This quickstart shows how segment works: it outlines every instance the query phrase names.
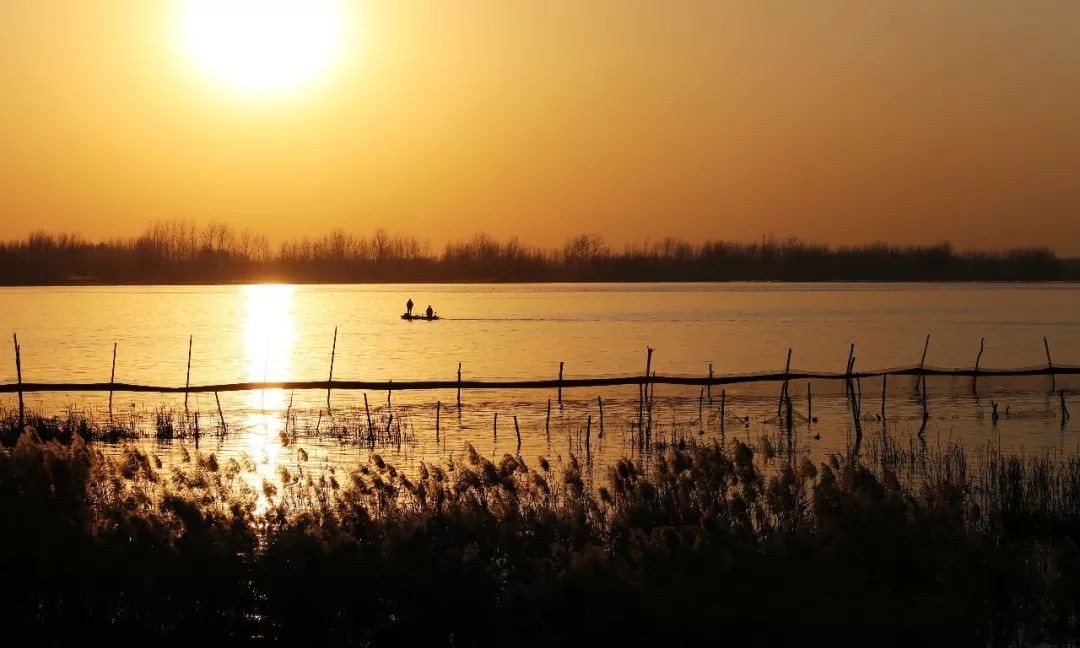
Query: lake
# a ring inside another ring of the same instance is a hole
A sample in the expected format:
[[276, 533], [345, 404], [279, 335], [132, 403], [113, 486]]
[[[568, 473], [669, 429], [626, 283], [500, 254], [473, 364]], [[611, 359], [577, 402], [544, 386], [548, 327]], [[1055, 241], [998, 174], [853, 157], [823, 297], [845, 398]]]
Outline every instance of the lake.
[[[642, 375], [647, 345], [656, 348], [652, 367], [662, 375], [722, 375], [782, 370], [790, 347], [793, 369], [843, 372], [853, 342], [858, 370], [918, 365], [927, 333], [931, 336], [927, 366], [971, 368], [984, 338], [983, 369], [1046, 366], [1045, 335], [1057, 366], [1080, 362], [1080, 284], [861, 284], [728, 283], [722, 284], [97, 286], [91, 287], [0, 288], [0, 330], [19, 334], [25, 382], [108, 382], [114, 342], [117, 346], [116, 381], [181, 387], [186, 381], [190, 338], [192, 385], [265, 380], [327, 380], [333, 351], [335, 380], [454, 379], [460, 362], [465, 379], [555, 379], [562, 361], [566, 378]], [[460, 411], [453, 390], [410, 393], [369, 392], [366, 411], [361, 392], [333, 392], [328, 410], [325, 391], [286, 393], [279, 390], [221, 394], [229, 435], [213, 434], [219, 416], [213, 394], [191, 394], [188, 410], [199, 415], [203, 451], [249, 454], [266, 474], [299, 461], [297, 446], [320, 465], [345, 465], [368, 458], [367, 413], [380, 433], [375, 450], [404, 467], [462, 452], [467, 441], [486, 457], [519, 452], [528, 460], [543, 456], [565, 461], [571, 453], [603, 467], [619, 456], [648, 453], [653, 445], [737, 438], [755, 444], [764, 436], [782, 437], [776, 415], [780, 384], [727, 387], [721, 431], [719, 389], [657, 387], [649, 449], [638, 442], [638, 388], [568, 389], [559, 408], [557, 394], [545, 391], [465, 391]], [[972, 447], [991, 443], [1034, 451], [1077, 452], [1076, 429], [1060, 425], [1058, 398], [1046, 377], [981, 381], [973, 394], [970, 378], [931, 380], [926, 441], [959, 440]], [[850, 449], [855, 426], [841, 382], [811, 386], [815, 400], [807, 400], [808, 385], [791, 385], [797, 427], [791, 446], [817, 456]], [[884, 420], [880, 422], [879, 384], [862, 384], [864, 426], [910, 441], [921, 427], [921, 404], [911, 377], [889, 381]], [[115, 395], [113, 416], [150, 430], [159, 414], [183, 419], [183, 397]], [[43, 413], [79, 411], [100, 421], [108, 418], [106, 394], [27, 394], [27, 406]], [[409, 323], [398, 318], [410, 296], [420, 311], [430, 303], [444, 319]], [[147, 440], [141, 442], [168, 459], [193, 442]], [[0, 366], [0, 383], [16, 381], [13, 353]], [[300, 438], [287, 449], [277, 440], [286, 427]], [[441, 402], [438, 440], [435, 433], [435, 401]], [[992, 404], [999, 402], [1002, 420], [992, 423]], [[599, 397], [605, 404], [604, 435], [600, 429]], [[7, 394], [0, 403], [11, 412], [16, 397]], [[1069, 379], [1057, 377], [1057, 388], [1074, 388]]]

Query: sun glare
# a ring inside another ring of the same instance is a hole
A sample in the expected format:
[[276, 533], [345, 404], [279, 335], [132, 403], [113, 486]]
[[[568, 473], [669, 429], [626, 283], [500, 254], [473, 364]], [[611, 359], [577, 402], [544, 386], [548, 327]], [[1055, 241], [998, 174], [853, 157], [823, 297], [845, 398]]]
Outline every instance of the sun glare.
[[185, 53], [202, 72], [229, 89], [252, 95], [278, 95], [296, 90], [314, 82], [330, 68], [342, 47], [344, 16], [343, 0], [184, 0], [180, 21], [180, 35]]

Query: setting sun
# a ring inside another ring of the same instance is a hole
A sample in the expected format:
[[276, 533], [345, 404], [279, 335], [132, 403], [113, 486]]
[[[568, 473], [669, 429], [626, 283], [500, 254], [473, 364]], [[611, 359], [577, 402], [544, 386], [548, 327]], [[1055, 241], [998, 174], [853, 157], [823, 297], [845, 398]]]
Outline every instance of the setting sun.
[[344, 18], [342, 0], [185, 0], [180, 20], [180, 34], [184, 52], [198, 68], [214, 80], [230, 89], [253, 95], [275, 95], [295, 90], [315, 81], [332, 65], [341, 45]]

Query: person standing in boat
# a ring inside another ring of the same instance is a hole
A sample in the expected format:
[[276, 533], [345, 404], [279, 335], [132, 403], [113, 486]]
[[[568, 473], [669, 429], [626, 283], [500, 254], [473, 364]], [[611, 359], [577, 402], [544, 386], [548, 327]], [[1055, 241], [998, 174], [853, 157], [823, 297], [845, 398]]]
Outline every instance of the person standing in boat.
[[406, 304], [406, 311], [407, 315], [411, 316], [412, 314], [412, 310], [414, 306], [414, 304], [411, 298], [409, 298]]
[[433, 309], [431, 305], [428, 305], [425, 312], [426, 316], [429, 320], [433, 318], [434, 313]]

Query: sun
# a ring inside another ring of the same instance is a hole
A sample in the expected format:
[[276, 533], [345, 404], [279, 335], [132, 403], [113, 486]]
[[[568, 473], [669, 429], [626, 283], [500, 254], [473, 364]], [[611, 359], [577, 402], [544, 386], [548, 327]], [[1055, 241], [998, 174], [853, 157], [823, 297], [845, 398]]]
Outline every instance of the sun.
[[189, 59], [212, 80], [232, 90], [251, 95], [279, 95], [295, 91], [316, 82], [334, 63], [342, 44], [344, 13], [343, 0], [183, 0], [179, 22], [182, 48]]

